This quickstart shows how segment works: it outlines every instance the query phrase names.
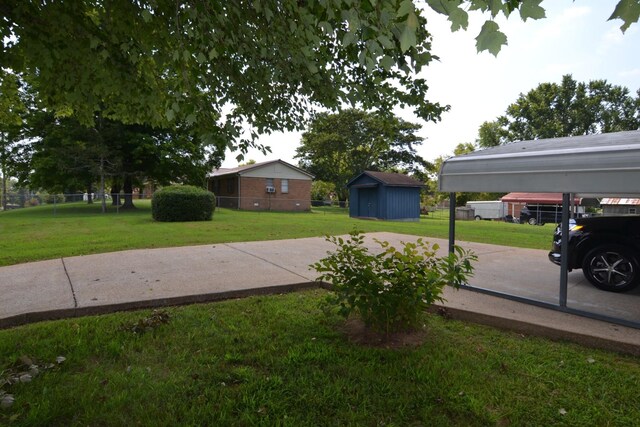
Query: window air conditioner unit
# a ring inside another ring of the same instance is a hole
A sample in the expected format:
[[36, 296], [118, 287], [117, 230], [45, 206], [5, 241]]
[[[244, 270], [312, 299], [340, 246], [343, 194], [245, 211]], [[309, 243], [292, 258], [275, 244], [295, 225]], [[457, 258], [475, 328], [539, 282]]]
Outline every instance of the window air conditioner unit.
[[275, 193], [276, 191], [275, 187], [271, 186], [267, 186], [266, 188], [266, 192], [269, 193]]

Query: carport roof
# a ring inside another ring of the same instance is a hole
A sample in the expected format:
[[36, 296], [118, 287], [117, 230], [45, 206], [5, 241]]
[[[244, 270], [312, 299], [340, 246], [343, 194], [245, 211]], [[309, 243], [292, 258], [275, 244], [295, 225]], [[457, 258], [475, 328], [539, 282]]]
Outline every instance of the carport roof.
[[[563, 199], [563, 193], [523, 193], [513, 192], [504, 196], [500, 199], [502, 202], [519, 203], [555, 204], [561, 204]], [[582, 200], [581, 198], [574, 198], [574, 204], [581, 204]]]
[[640, 195], [640, 130], [623, 132], [517, 142], [447, 159], [442, 166], [439, 178], [439, 190], [446, 192], [544, 192], [575, 193], [583, 195]]

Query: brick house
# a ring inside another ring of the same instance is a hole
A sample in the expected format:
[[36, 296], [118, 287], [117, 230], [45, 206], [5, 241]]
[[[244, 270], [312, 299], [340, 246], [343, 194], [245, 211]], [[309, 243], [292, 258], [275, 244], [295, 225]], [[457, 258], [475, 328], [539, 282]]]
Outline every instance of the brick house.
[[301, 169], [281, 160], [270, 161], [232, 168], [219, 168], [207, 176], [208, 189], [216, 195], [217, 205], [221, 207], [245, 210], [303, 211], [310, 210], [311, 186], [313, 175]]

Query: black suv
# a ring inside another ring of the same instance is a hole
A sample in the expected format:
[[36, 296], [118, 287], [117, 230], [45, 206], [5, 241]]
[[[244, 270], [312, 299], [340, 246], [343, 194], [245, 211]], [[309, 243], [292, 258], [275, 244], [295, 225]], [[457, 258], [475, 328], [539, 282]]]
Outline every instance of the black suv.
[[[603, 290], [617, 292], [627, 291], [637, 286], [640, 281], [640, 216], [605, 216], [601, 217], [570, 219], [568, 271], [581, 268], [586, 278], [596, 287]], [[560, 266], [561, 258], [561, 230], [559, 225], [554, 232], [552, 249], [549, 253], [549, 259], [554, 263]]]
[[546, 223], [560, 223], [562, 219], [562, 207], [558, 205], [526, 205], [521, 209], [520, 218], [520, 223], [522, 224], [527, 223], [531, 225], [543, 225]]

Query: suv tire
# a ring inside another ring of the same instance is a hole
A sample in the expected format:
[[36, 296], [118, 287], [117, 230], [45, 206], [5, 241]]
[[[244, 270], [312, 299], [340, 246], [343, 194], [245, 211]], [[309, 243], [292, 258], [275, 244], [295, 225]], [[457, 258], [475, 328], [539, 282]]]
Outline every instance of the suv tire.
[[632, 289], [637, 286], [640, 279], [640, 268], [637, 260], [633, 253], [623, 246], [613, 245], [604, 245], [595, 248], [587, 253], [582, 262], [582, 269], [585, 276], [594, 286], [602, 290], [614, 292], [624, 292]]
[[531, 218], [527, 219], [529, 220], [527, 221], [529, 225], [537, 225], [537, 222], [536, 218], [531, 217]]

